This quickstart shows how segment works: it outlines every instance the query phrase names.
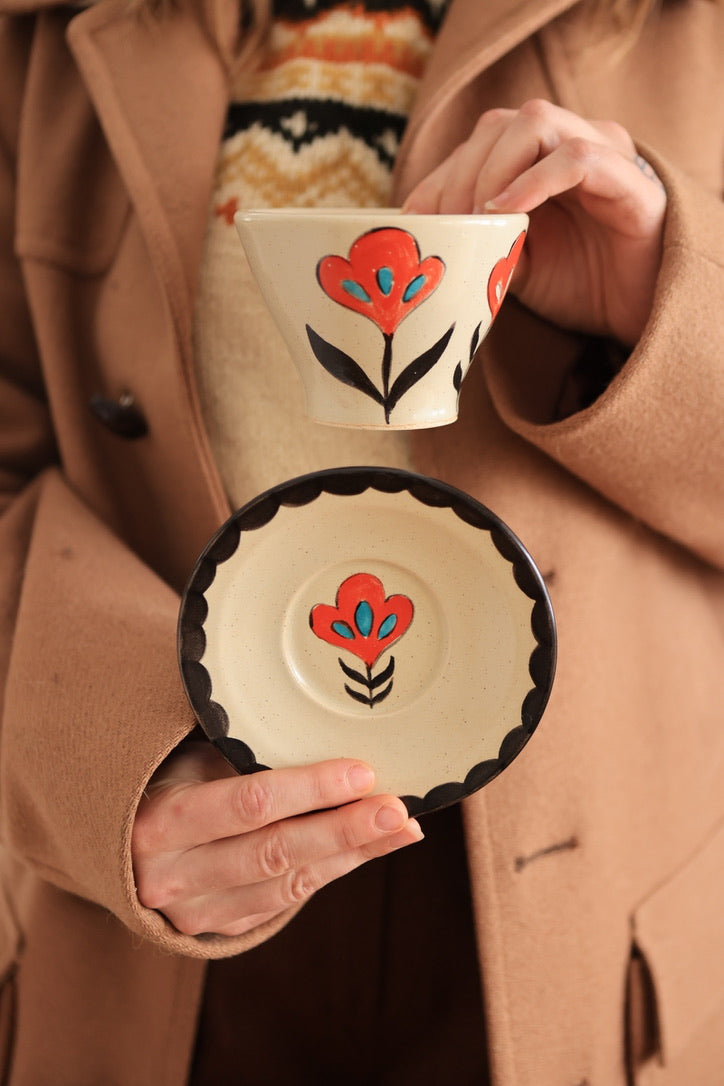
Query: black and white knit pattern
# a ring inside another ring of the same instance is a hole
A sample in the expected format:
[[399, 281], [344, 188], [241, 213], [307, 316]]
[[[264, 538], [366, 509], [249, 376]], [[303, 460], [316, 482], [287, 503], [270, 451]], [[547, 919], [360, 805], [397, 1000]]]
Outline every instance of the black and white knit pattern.
[[418, 85], [448, 0], [368, 0], [364, 3], [329, 0], [275, 0], [273, 23], [264, 60], [251, 77], [245, 75], [234, 89], [217, 168], [215, 213], [229, 223], [238, 207], [301, 206], [380, 206], [389, 202], [390, 181], [396, 153]]

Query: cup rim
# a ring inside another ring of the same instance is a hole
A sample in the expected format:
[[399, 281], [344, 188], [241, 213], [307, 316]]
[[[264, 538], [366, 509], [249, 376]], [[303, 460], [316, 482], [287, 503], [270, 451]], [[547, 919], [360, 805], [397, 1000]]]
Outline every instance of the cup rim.
[[250, 223], [267, 220], [304, 219], [312, 219], [349, 220], [397, 216], [409, 223], [420, 222], [431, 222], [472, 225], [493, 223], [503, 225], [517, 221], [523, 226], [529, 222], [529, 215], [523, 212], [501, 213], [494, 212], [473, 214], [461, 213], [426, 213], [406, 212], [400, 207], [300, 207], [287, 206], [274, 208], [255, 208], [241, 209], [234, 214], [234, 223]]

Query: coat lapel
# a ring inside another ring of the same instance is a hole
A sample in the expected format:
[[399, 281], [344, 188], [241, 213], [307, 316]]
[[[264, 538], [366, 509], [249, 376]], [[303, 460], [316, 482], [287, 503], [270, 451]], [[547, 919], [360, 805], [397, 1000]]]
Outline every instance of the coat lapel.
[[445, 107], [476, 77], [552, 20], [581, 1], [579, 0], [485, 0], [453, 0], [439, 34], [433, 54], [421, 84], [397, 159], [395, 174], [396, 193], [404, 195], [421, 175], [420, 156], [432, 127]]
[[129, 13], [126, 0], [104, 0], [77, 16], [69, 26], [68, 40], [147, 240], [150, 255], [164, 284], [184, 355], [190, 352], [194, 292], [205, 231], [215, 162], [228, 98], [226, 74], [216, 52], [195, 19], [184, 9], [156, 22]]

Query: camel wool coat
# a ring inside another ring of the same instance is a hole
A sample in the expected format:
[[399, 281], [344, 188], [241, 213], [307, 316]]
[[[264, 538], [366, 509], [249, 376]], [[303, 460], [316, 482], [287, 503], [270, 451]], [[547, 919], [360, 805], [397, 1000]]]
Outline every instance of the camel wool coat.
[[[661, 270], [651, 320], [621, 370], [593, 403], [561, 419], [554, 414], [562, 379], [592, 344], [545, 323], [509, 298], [463, 387], [459, 422], [415, 437], [415, 467], [472, 493], [511, 525], [537, 561], [551, 592], [559, 634], [557, 679], [543, 721], [515, 763], [463, 805], [494, 1086], [723, 1086], [724, 1070], [724, 209], [721, 202], [724, 137], [724, 16], [710, 0], [665, 1], [632, 50], [613, 56], [604, 26], [592, 47], [588, 0], [452, 0], [400, 151], [395, 181], [399, 198], [467, 133], [483, 109], [542, 96], [587, 116], [612, 118], [626, 125], [663, 180], [669, 196]], [[201, 418], [191, 354], [193, 303], [214, 167], [227, 101], [227, 82], [218, 52], [184, 6], [157, 20], [130, 14], [125, 0], [101, 0], [86, 9], [44, 0], [1, 0], [0, 32], [0, 687], [2, 691], [0, 925], [0, 1080], [15, 1086], [182, 1086], [187, 1077], [206, 959], [238, 954], [272, 936], [287, 917], [238, 938], [184, 936], [137, 900], [128, 841], [139, 797], [156, 766], [195, 726], [179, 677], [175, 647], [179, 594], [201, 549], [229, 512]]]

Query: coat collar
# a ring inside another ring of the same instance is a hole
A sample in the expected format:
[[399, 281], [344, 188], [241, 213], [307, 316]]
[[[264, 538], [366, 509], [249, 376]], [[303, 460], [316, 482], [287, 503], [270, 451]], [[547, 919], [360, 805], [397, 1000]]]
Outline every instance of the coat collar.
[[425, 136], [441, 113], [460, 91], [480, 74], [553, 19], [577, 4], [581, 0], [453, 0], [437, 39], [436, 46], [418, 92], [415, 105], [398, 156], [395, 174], [395, 190], [403, 195], [419, 177], [416, 151], [426, 143]]
[[149, 245], [150, 255], [165, 286], [181, 342], [190, 349], [193, 300], [210, 202], [213, 174], [228, 98], [227, 75], [217, 53], [195, 18], [182, 8], [160, 21], [129, 13], [127, 0], [101, 0], [71, 20], [67, 38]]

